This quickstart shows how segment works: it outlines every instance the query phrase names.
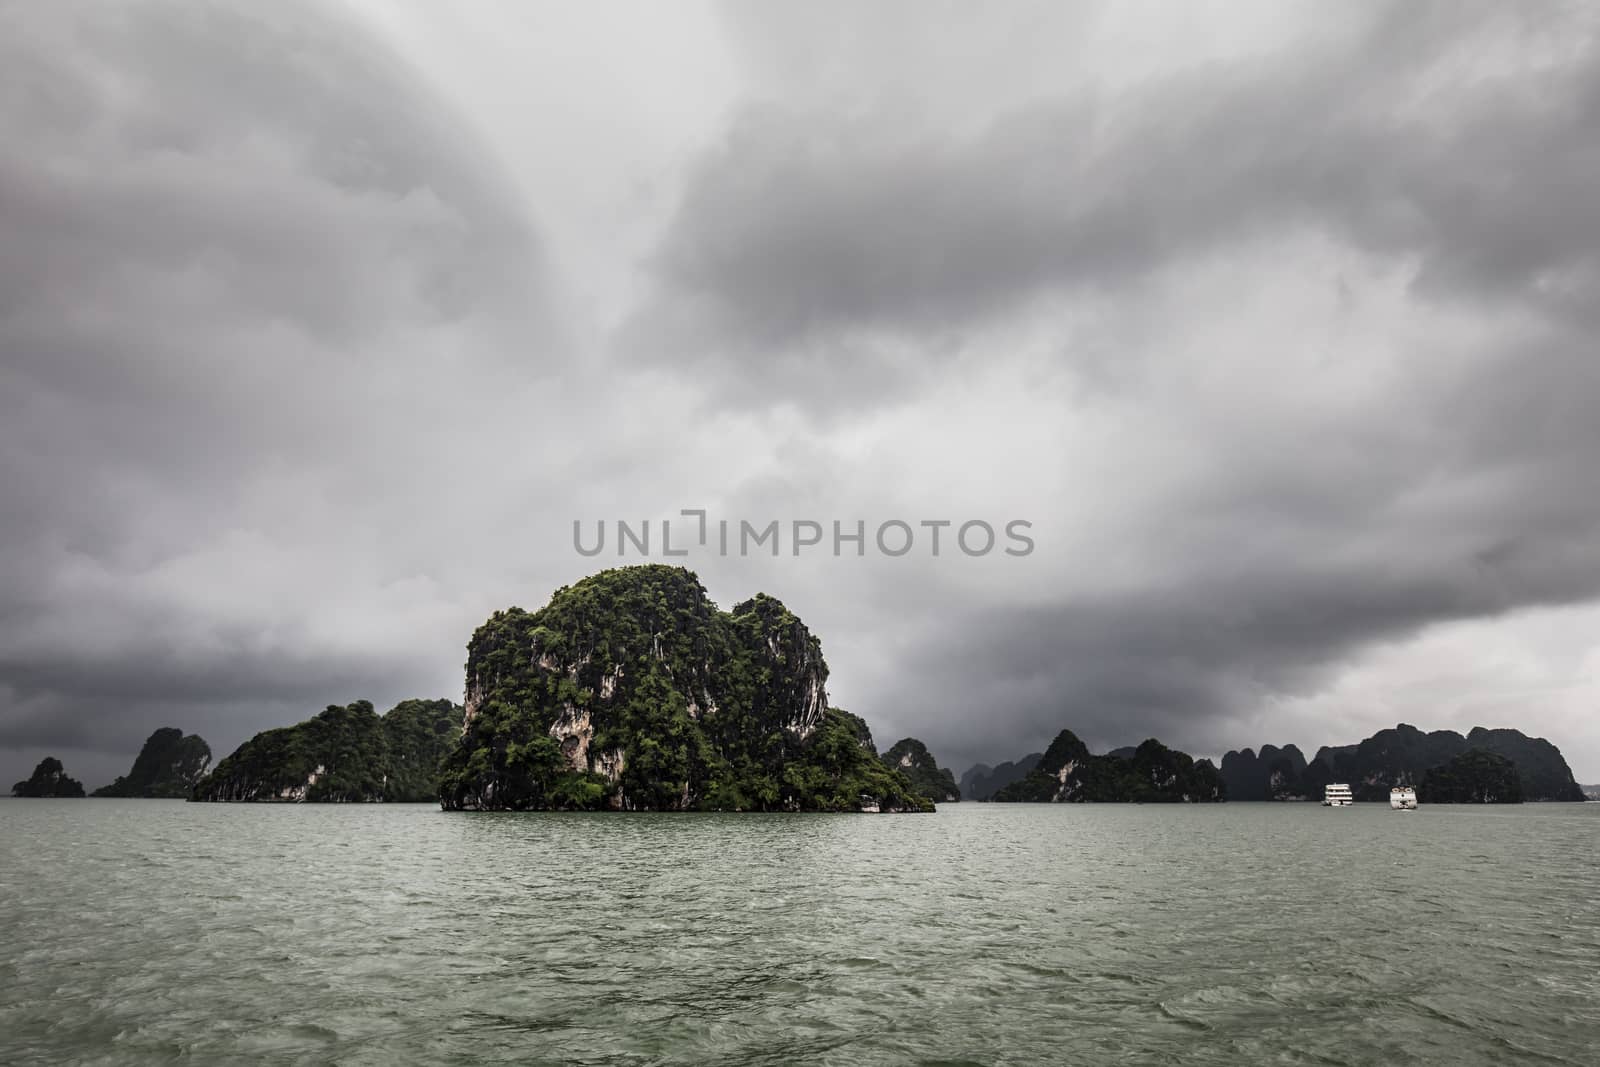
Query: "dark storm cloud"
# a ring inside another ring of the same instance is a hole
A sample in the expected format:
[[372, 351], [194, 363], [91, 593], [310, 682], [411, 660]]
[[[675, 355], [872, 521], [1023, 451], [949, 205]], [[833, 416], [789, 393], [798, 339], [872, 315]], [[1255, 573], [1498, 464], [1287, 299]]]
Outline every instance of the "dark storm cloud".
[[[946, 761], [1014, 757], [1069, 724], [1102, 746], [1159, 736], [1204, 752], [1239, 743], [1349, 741], [1363, 729], [1258, 721], [1274, 700], [1314, 695], [1383, 641], [1405, 642], [1433, 623], [1486, 618], [1600, 595], [1599, 364], [1591, 355], [1600, 293], [1595, 16], [1576, 5], [1245, 5], [1197, 33], [1151, 33], [1138, 9], [1019, 2], [981, 18], [926, 18], [923, 4], [735, 6], [726, 40], [687, 18], [681, 40], [637, 54], [577, 8], [470, 18], [372, 4], [367, 24], [297, 4], [13, 5], [0, 20], [0, 488], [0, 747], [22, 754], [111, 752], [77, 776], [108, 781], [157, 725], [199, 730], [222, 754], [249, 734], [348, 700], [460, 694], [462, 642], [491, 609], [535, 604], [603, 564], [571, 552], [571, 522], [709, 507], [732, 519], [1031, 518], [1039, 549], [1025, 561], [689, 559], [726, 607], [760, 589], [784, 597], [825, 641], [835, 698], [867, 716], [882, 740], [921, 735]], [[566, 17], [616, 83], [589, 99], [557, 63], [530, 74], [521, 41], [562, 39]], [[450, 101], [466, 100], [494, 155], [469, 136]]]
[[[880, 332], [919, 331], [926, 341], [1020, 305], [1041, 292], [1106, 291], [1213, 249], [1312, 230], [1414, 264], [1417, 293], [1436, 298], [1518, 301], [1592, 322], [1600, 216], [1590, 204], [1600, 129], [1600, 64], [1595, 63], [1593, 15], [1549, 4], [1503, 10], [1467, 5], [1398, 4], [1378, 9], [1363, 33], [1323, 41], [1313, 30], [1297, 48], [1247, 62], [1188, 71], [1119, 93], [1078, 87], [995, 114], [974, 132], [951, 132], [892, 110], [799, 110], [777, 101], [749, 105], [697, 167], [652, 264], [660, 292], [624, 338], [635, 357], [735, 367], [742, 397], [759, 401], [763, 384], [792, 385], [796, 363], [816, 382], [837, 374], [854, 387], [886, 392], [869, 338]], [[1480, 57], [1486, 32], [1516, 53], [1511, 70]], [[951, 345], [924, 344], [924, 358], [935, 365]], [[803, 402], [840, 402], [831, 388], [798, 398]]]
[[[1403, 272], [1404, 316], [1456, 316], [1481, 325], [1453, 343], [1447, 330], [1374, 369], [1391, 383], [1349, 411], [1305, 397], [1304, 419], [1272, 413], [1271, 366], [1245, 363], [1234, 401], [1169, 413], [1206, 463], [1173, 494], [1148, 504], [1125, 535], [1152, 563], [1145, 580], [1111, 594], [1082, 588], [1101, 561], [1077, 556], [1046, 572], [1057, 588], [1041, 607], [918, 594], [948, 572], [871, 573], [879, 624], [906, 630], [904, 668], [860, 695], [891, 734], [920, 733], [956, 760], [1010, 758], [1069, 724], [1100, 745], [1133, 743], [1152, 733], [1201, 751], [1284, 738], [1240, 736], [1267, 696], [1313, 693], [1358, 651], [1440, 622], [1497, 616], [1529, 606], [1586, 602], [1600, 591], [1600, 499], [1593, 493], [1600, 378], [1591, 335], [1600, 303], [1600, 219], [1591, 192], [1600, 171], [1600, 62], [1594, 13], [1570, 6], [1502, 7], [1412, 4], [1362, 7], [1371, 16], [1359, 34], [1305, 33], [1294, 47], [1235, 64], [1206, 64], [1118, 92], [1071, 86], [952, 131], [874, 102], [869, 78], [845, 107], [752, 102], [693, 171], [678, 212], [649, 261], [657, 291], [621, 334], [622, 350], [639, 365], [693, 366], [726, 401], [755, 408], [797, 404], [821, 418], [883, 402], [914, 403], [965, 360], [1012, 373], [1011, 353], [995, 349], [995, 321], [1039, 319], [1081, 300], [1140, 321], [1142, 373], [1118, 377], [1107, 410], [1137, 413], [1176, 364], [1204, 357], [1182, 344], [1186, 315], [1254, 315], [1252, 292], [1210, 309], [1174, 308], [1151, 294], [1183, 288], [1185, 269], [1237, 258], [1242, 287], [1274, 271], [1318, 273], [1297, 255], [1313, 240]], [[1072, 508], [1067, 488], [1015, 477], [1017, 509]], [[1106, 370], [1061, 328], [1060, 372], [1104, 384]], [[1321, 725], [1318, 741], [1355, 740], [1365, 728]], [[1089, 413], [1064, 404], [1053, 417], [1076, 420]]]
[[[934, 734], [955, 761], [1008, 758], [1042, 747], [1065, 725], [1102, 750], [1156, 736], [1192, 751], [1218, 753], [1222, 747], [1285, 741], [1285, 733], [1258, 737], [1235, 721], [1249, 718], [1265, 695], [1308, 691], [1356, 647], [1405, 635], [1434, 622], [1491, 616], [1531, 603], [1576, 603], [1592, 598], [1600, 587], [1600, 554], [1593, 546], [1593, 518], [1580, 530], [1494, 555], [1409, 560], [1402, 568], [1383, 556], [1327, 563], [1316, 558], [1338, 546], [1305, 542], [1306, 559], [1290, 570], [1216, 561], [1208, 578], [1200, 564], [1182, 586], [1110, 598], [1070, 598], [1049, 607], [948, 611], [909, 644], [903, 677], [917, 680], [912, 689], [882, 703], [899, 729]], [[1355, 724], [1324, 723], [1316, 743], [1355, 741], [1366, 732]], [[1303, 723], [1278, 726], [1281, 731], [1301, 731]]]
[[[492, 165], [404, 65], [354, 26], [303, 5], [173, 3], [14, 5], [0, 19], [0, 110], [7, 136], [0, 146], [0, 514], [0, 744], [130, 748], [156, 725], [175, 720], [222, 745], [265, 725], [260, 709], [302, 704], [294, 719], [332, 700], [430, 691], [440, 679], [408, 649], [339, 640], [303, 617], [308, 608], [341, 610], [343, 568], [293, 546], [369, 538], [371, 525], [396, 530], [377, 577], [405, 577], [405, 533], [438, 526], [449, 496], [424, 506], [402, 495], [434, 476], [419, 444], [518, 364], [548, 363], [549, 309], [537, 242]], [[297, 584], [299, 603], [273, 602]]]
[[[1600, 368], [1580, 333], [1559, 328], [1534, 345], [1510, 348], [1473, 373], [1424, 391], [1416, 380], [1403, 381], [1391, 405], [1363, 411], [1332, 426], [1254, 425], [1248, 411], [1197, 446], [1213, 457], [1208, 470], [1137, 517], [1121, 543], [1110, 537], [1082, 553], [1051, 544], [1060, 522], [1040, 521], [1038, 566], [1051, 593], [985, 607], [960, 598], [878, 587], [866, 599], [901, 608], [882, 624], [907, 630], [893, 683], [861, 694], [892, 733], [922, 735], [959, 763], [1010, 758], [1041, 747], [1064, 725], [1105, 749], [1155, 736], [1198, 752], [1306, 738], [1316, 744], [1355, 741], [1377, 727], [1353, 707], [1350, 719], [1260, 726], [1262, 704], [1274, 697], [1312, 694], [1375, 643], [1403, 640], [1434, 624], [1498, 617], [1530, 607], [1585, 603], [1600, 594], [1600, 501], [1592, 491], [1600, 425], [1590, 414], [1600, 400]], [[1132, 549], [1148, 561], [1148, 570], [1127, 587], [1104, 591], [1094, 581], [1104, 553]], [[1593, 736], [1580, 722], [1560, 728], [1510, 722], [1573, 743]], [[1051, 492], [1043, 487], [1038, 496], [1018, 495], [1018, 508], [1048, 509]], [[917, 581], [950, 577], [949, 564]]]

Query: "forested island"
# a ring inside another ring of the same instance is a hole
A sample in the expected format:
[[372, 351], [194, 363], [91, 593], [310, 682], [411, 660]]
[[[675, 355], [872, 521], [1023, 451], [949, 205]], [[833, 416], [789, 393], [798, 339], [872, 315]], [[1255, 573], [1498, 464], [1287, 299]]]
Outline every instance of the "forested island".
[[711, 602], [693, 572], [661, 564], [611, 569], [557, 591], [545, 607], [532, 613], [516, 608], [497, 613], [474, 634], [468, 648], [465, 725], [461, 741], [446, 757], [440, 783], [441, 802], [449, 809], [558, 809], [774, 811], [929, 811], [934, 805], [901, 771], [880, 760], [864, 721], [826, 702], [827, 671], [819, 640], [778, 600], [761, 593], [724, 613]]
[[1517, 766], [1503, 755], [1475, 748], [1454, 757], [1446, 763], [1425, 772], [1417, 791], [1419, 803], [1461, 803], [1494, 804], [1521, 803], [1524, 799], [1523, 785]]
[[[904, 737], [880, 755], [864, 719], [828, 704], [821, 642], [779, 600], [761, 593], [725, 612], [713, 605], [695, 575], [684, 568], [653, 564], [607, 570], [556, 591], [543, 609], [498, 611], [470, 637], [464, 701], [410, 698], [379, 715], [369, 700], [331, 706], [300, 723], [260, 732], [211, 769], [207, 742], [172, 726], [158, 729], [146, 741], [128, 773], [91, 794], [97, 797], [174, 797], [227, 802], [438, 802], [448, 810], [825, 811], [931, 812], [935, 804], [963, 800], [1034, 803], [1211, 802], [1226, 800], [1319, 800], [1328, 782], [1350, 782], [1357, 800], [1386, 802], [1391, 785], [1414, 785], [1422, 803], [1519, 803], [1525, 800], [1583, 800], [1584, 793], [1555, 745], [1512, 729], [1425, 732], [1404, 723], [1352, 745], [1324, 747], [1309, 761], [1294, 744], [1229, 751], [1219, 767], [1153, 740], [1095, 755], [1071, 729], [1062, 729], [1047, 749], [992, 766], [977, 763], [957, 780], [919, 738]], [[83, 797], [83, 786], [52, 756], [12, 790], [24, 797]]]
[[1120, 749], [1104, 755], [1094, 755], [1071, 730], [1063, 729], [1027, 774], [999, 789], [991, 798], [994, 802], [1218, 802], [1226, 799], [1226, 790], [1215, 766], [1207, 759], [1196, 760], [1151, 738], [1132, 749]]
[[146, 741], [128, 774], [117, 778], [112, 784], [98, 788], [90, 795], [97, 797], [164, 799], [186, 798], [207, 772], [212, 756], [210, 746], [197, 735], [186, 735], [177, 727], [163, 727], [156, 730]]
[[463, 718], [462, 708], [450, 700], [405, 700], [380, 717], [368, 700], [357, 701], [344, 706], [332, 705], [306, 722], [262, 732], [246, 742], [193, 787], [192, 798], [199, 801], [334, 802], [411, 802], [436, 800], [438, 796], [438, 768], [444, 753], [456, 744]]
[[248, 740], [191, 788], [192, 800], [235, 802], [372, 802], [437, 801], [450, 810], [931, 811], [935, 800], [958, 796], [953, 777], [912, 737], [880, 756], [864, 719], [827, 704], [821, 643], [778, 600], [761, 594], [725, 613], [714, 607], [692, 572], [661, 564], [609, 570], [557, 591], [543, 609], [498, 611], [469, 642], [465, 706], [446, 700], [406, 700], [380, 717], [368, 700], [332, 706], [300, 724], [265, 731]]
[[37, 766], [28, 779], [15, 783], [12, 789], [13, 796], [27, 798], [80, 798], [85, 796], [85, 790], [81, 782], [68, 776], [61, 761], [54, 757], [45, 757]]
[[937, 802], [958, 802], [963, 798], [951, 770], [940, 766], [925, 744], [916, 738], [907, 737], [897, 742], [883, 754], [882, 759], [886, 765], [902, 772], [917, 792]]

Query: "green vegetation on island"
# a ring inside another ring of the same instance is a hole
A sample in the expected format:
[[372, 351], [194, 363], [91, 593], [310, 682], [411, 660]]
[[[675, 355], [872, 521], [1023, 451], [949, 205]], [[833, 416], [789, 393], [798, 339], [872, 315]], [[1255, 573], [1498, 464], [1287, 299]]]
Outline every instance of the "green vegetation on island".
[[80, 798], [86, 796], [82, 783], [67, 776], [60, 760], [54, 757], [45, 757], [36, 767], [29, 779], [13, 784], [12, 793], [15, 797], [36, 798]]
[[466, 722], [461, 744], [446, 757], [440, 802], [448, 809], [566, 809], [783, 811], [921, 811], [933, 808], [904, 775], [880, 762], [862, 719], [826, 705], [827, 670], [817, 638], [779, 601], [761, 593], [724, 613], [710, 601], [694, 573], [682, 568], [653, 564], [608, 570], [556, 591], [545, 608], [532, 612], [516, 608], [498, 612], [474, 633], [468, 648]]
[[1212, 802], [1226, 800], [1226, 789], [1216, 768], [1207, 759], [1195, 760], [1185, 753], [1167, 748], [1155, 739], [1147, 740], [1128, 753], [1093, 755], [1071, 730], [1061, 730], [1030, 773], [999, 790], [992, 798], [998, 802]]
[[409, 699], [399, 703], [384, 716], [386, 751], [384, 799], [393, 802], [433, 802], [438, 800], [440, 785], [440, 767], [443, 757], [458, 743], [463, 723], [463, 709], [459, 704], [447, 699]]
[[118, 777], [113, 783], [95, 790], [91, 795], [95, 797], [153, 798], [179, 799], [188, 797], [197, 783], [205, 776], [213, 755], [206, 742], [197, 735], [185, 735], [180, 728], [162, 727], [153, 732], [144, 744], [127, 775]]
[[1481, 749], [1470, 749], [1441, 765], [1428, 770], [1417, 788], [1418, 803], [1495, 804], [1509, 804], [1522, 803], [1524, 799], [1522, 784], [1517, 766], [1505, 756]]
[[932, 811], [937, 800], [916, 787], [909, 777], [879, 757], [869, 728], [862, 718], [840, 709], [829, 707], [817, 732], [808, 739], [800, 758], [794, 760], [785, 768], [784, 779], [793, 786], [794, 809], [822, 811], [857, 811], [863, 797], [872, 797], [883, 811]]
[[348, 802], [398, 802], [434, 800], [438, 794], [438, 768], [442, 755], [455, 741], [462, 723], [462, 708], [448, 700], [405, 700], [381, 718], [367, 700], [343, 706], [332, 705], [308, 721], [259, 733], [219, 763], [212, 772], [193, 787], [192, 798], [199, 801]]
[[918, 793], [936, 802], [957, 802], [961, 800], [961, 793], [951, 770], [939, 767], [937, 761], [922, 741], [915, 738], [903, 738], [882, 755], [883, 763], [902, 772]]

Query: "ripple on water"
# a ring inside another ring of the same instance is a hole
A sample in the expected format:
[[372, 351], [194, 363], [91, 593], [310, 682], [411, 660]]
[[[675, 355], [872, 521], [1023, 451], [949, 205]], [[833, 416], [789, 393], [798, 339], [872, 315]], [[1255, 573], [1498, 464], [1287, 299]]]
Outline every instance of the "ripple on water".
[[948, 806], [932, 817], [448, 815], [426, 806], [327, 808], [0, 801], [0, 1062], [138, 1063], [170, 1061], [377, 1064], [464, 1062], [628, 1064], [1123, 1063], [1170, 1059], [1202, 1064], [1583, 1063], [1600, 1043], [1600, 876], [1592, 859], [1600, 806], [1537, 806], [1491, 813], [1434, 807], [1400, 820], [1374, 805], [1330, 817], [1317, 805], [1237, 805], [1209, 808]]

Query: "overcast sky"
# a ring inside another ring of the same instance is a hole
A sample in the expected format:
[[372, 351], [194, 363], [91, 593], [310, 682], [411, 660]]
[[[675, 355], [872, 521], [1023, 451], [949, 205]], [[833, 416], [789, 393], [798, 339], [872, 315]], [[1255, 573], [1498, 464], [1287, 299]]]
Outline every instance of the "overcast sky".
[[202, 733], [220, 757], [253, 733], [355, 699], [461, 696], [465, 640], [493, 609], [528, 606], [617, 558], [574, 552], [572, 521], [664, 519], [700, 507], [714, 520], [927, 521], [1031, 521], [1031, 555], [830, 554], [726, 556], [700, 547], [686, 560], [725, 609], [761, 589], [786, 601], [823, 640], [833, 702], [866, 716], [882, 746], [914, 733], [958, 772], [1041, 748], [1066, 725], [1099, 750], [1153, 736], [1201, 755], [1246, 745], [1347, 743], [1402, 720], [1427, 728], [1516, 727], [1558, 743], [1581, 780], [1600, 779], [1600, 58], [1596, 7], [1556, 3], [814, 3], [34, 3], [0, 7], [0, 782], [54, 753], [92, 788], [125, 771], [148, 732], [167, 723]]

